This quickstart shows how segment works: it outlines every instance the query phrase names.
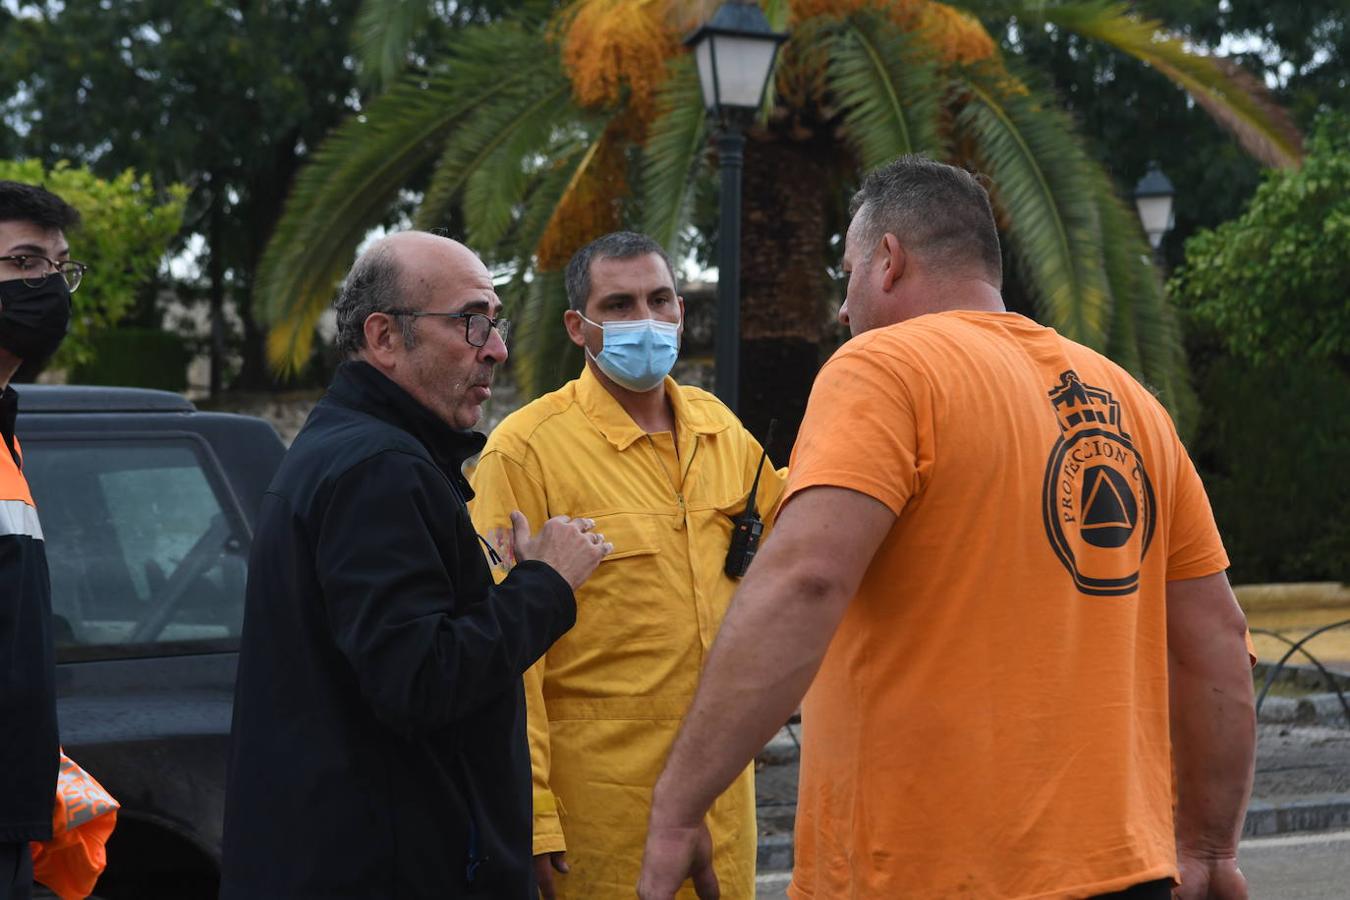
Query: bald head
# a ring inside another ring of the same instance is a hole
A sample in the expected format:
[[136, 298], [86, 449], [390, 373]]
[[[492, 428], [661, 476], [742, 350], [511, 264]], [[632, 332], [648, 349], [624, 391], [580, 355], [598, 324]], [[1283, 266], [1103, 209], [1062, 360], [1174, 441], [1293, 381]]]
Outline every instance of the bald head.
[[[337, 348], [342, 357], [353, 357], [365, 346], [364, 324], [372, 313], [394, 310], [424, 310], [437, 293], [453, 291], [457, 285], [491, 283], [489, 273], [476, 254], [464, 245], [451, 239], [421, 231], [408, 231], [388, 235], [373, 243], [355, 262], [334, 302], [337, 324]], [[406, 346], [410, 349], [416, 344], [416, 318], [398, 322]]]
[[400, 286], [408, 303], [425, 300], [427, 296], [465, 282], [490, 281], [490, 274], [477, 255], [463, 244], [451, 239], [422, 231], [408, 231], [385, 236], [370, 249], [380, 249], [392, 259], [399, 272]]
[[339, 346], [348, 357], [368, 364], [403, 389], [424, 408], [455, 429], [470, 429], [480, 420], [483, 404], [490, 396], [495, 367], [508, 357], [503, 335], [506, 326], [489, 271], [472, 251], [458, 242], [423, 232], [402, 232], [376, 241], [356, 262], [335, 304], [338, 316]]

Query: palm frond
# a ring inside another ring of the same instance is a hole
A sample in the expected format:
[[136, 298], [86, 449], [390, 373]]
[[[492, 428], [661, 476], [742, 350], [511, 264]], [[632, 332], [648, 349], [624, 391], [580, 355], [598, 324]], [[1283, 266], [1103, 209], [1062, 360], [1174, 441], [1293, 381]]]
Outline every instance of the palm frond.
[[[491, 123], [502, 126], [502, 131], [485, 141], [485, 146], [493, 147], [485, 156], [477, 157], [482, 162], [469, 169], [464, 191], [463, 207], [468, 241], [473, 247], [486, 248], [498, 246], [511, 228], [518, 214], [533, 173], [538, 171], [537, 156], [542, 148], [548, 147], [552, 133], [564, 122], [575, 120], [581, 113], [573, 106], [568, 90], [556, 90], [549, 94], [546, 102], [525, 116], [511, 116], [509, 110], [503, 110], [505, 121]], [[480, 123], [475, 119], [466, 123], [453, 140], [471, 139]], [[488, 137], [490, 126], [483, 134]]]
[[[593, 160], [600, 146], [596, 135], [586, 131], [556, 143], [548, 154], [549, 164], [531, 180], [522, 205], [522, 211], [511, 234], [509, 252], [518, 259], [527, 260], [536, 255], [546, 232], [557, 216], [566, 196], [574, 187], [579, 171]], [[539, 263], [536, 256], [535, 263], [537, 268]]]
[[598, 135], [588, 138], [589, 143], [559, 196], [552, 212], [539, 236], [535, 251], [536, 267], [542, 270], [562, 270], [577, 250], [594, 238], [617, 229], [622, 224], [622, 201], [629, 193], [626, 152], [628, 141], [625, 114], [612, 114]]
[[501, 76], [500, 60], [504, 53], [520, 52], [522, 44], [538, 45], [540, 39], [517, 28], [501, 25], [462, 32], [456, 54], [445, 69], [428, 78], [411, 77], [374, 100], [362, 113], [351, 117], [334, 130], [299, 173], [259, 267], [256, 293], [262, 318], [272, 326], [268, 347], [270, 363], [279, 371], [292, 371], [307, 361], [312, 345], [314, 324], [328, 304], [360, 241], [389, 212], [400, 190], [437, 152], [458, 122], [484, 104], [494, 103], [508, 94], [515, 81]]
[[513, 371], [522, 399], [536, 397], [559, 386], [576, 375], [583, 363], [583, 353], [569, 339], [561, 317], [567, 306], [563, 273], [559, 271], [534, 273], [524, 291], [525, 299], [518, 320], [520, 324], [518, 335], [513, 341]]
[[1272, 167], [1297, 168], [1303, 156], [1302, 137], [1288, 114], [1277, 104], [1263, 83], [1231, 61], [1189, 50], [1181, 40], [1168, 34], [1159, 21], [1136, 16], [1127, 4], [1110, 0], [1092, 0], [1066, 4], [1028, 4], [1019, 11], [1019, 16], [1051, 23], [1057, 27], [1112, 46], [1145, 62], [1186, 90], [1218, 123], [1232, 133], [1246, 151], [1261, 162]]
[[269, 360], [278, 371], [294, 371], [309, 358], [314, 325], [332, 297], [333, 288], [341, 279], [360, 240], [390, 209], [400, 189], [418, 168], [433, 157], [438, 143], [467, 106], [451, 104], [443, 85], [415, 86], [404, 85], [374, 102], [365, 115], [354, 117], [337, 128], [300, 172], [260, 264], [256, 294], [263, 317], [273, 325], [269, 341]]
[[[563, 111], [573, 109], [570, 85], [557, 66], [556, 54], [544, 64], [508, 76], [499, 102], [483, 103], [455, 129], [437, 163], [425, 196], [415, 218], [416, 228], [430, 228], [443, 221], [451, 205], [459, 197], [473, 175], [523, 131], [536, 136], [553, 127]], [[512, 155], [508, 152], [501, 159], [506, 166], [512, 165]]]
[[842, 108], [844, 130], [865, 172], [900, 154], [927, 152], [939, 158], [945, 155], [939, 127], [940, 102], [944, 93], [935, 62], [924, 45], [880, 16], [857, 16], [851, 18], [827, 40], [829, 51], [828, 82]]
[[1091, 188], [1091, 166], [1067, 116], [1029, 90], [1011, 90], [1002, 70], [971, 69], [964, 84], [972, 93], [954, 123], [959, 135], [971, 141], [978, 165], [991, 178], [991, 195], [1005, 222], [1007, 235], [1037, 303], [1039, 319], [1071, 338], [1099, 350], [1105, 347], [1111, 312], [1102, 256], [1100, 220]]
[[[1100, 222], [1105, 278], [1112, 297], [1111, 318], [1105, 349], [1105, 354], [1143, 382], [1147, 379], [1136, 320], [1137, 306], [1148, 301], [1140, 295], [1148, 288], [1146, 282], [1153, 279], [1148, 260], [1147, 246], [1142, 236], [1137, 217], [1127, 216], [1106, 173], [1099, 170], [1093, 173], [1094, 194]], [[1156, 341], [1156, 335], [1146, 335], [1144, 340]]]
[[431, 16], [432, 4], [429, 0], [363, 0], [355, 22], [353, 39], [360, 65], [361, 79], [366, 86], [376, 88], [392, 83], [402, 74], [413, 37], [425, 26]]
[[642, 174], [642, 229], [675, 257], [679, 256], [684, 249], [677, 244], [690, 216], [692, 175], [706, 148], [706, 117], [697, 73], [691, 57], [685, 56], [672, 62], [670, 75], [657, 98], [658, 117], [652, 125], [644, 148]]

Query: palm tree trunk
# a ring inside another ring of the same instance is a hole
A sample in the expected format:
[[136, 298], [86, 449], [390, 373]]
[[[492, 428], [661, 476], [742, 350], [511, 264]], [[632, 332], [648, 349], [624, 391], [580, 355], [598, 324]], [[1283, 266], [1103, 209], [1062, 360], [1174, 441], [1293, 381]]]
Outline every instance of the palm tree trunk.
[[827, 267], [830, 178], [824, 155], [812, 143], [783, 140], [756, 140], [752, 133], [746, 143], [743, 189], [743, 217], [741, 241], [741, 336], [739, 413], [747, 428], [762, 441], [771, 420], [778, 420], [769, 453], [775, 464], [784, 465], [796, 436], [814, 377], [823, 360], [822, 337], [832, 299]]

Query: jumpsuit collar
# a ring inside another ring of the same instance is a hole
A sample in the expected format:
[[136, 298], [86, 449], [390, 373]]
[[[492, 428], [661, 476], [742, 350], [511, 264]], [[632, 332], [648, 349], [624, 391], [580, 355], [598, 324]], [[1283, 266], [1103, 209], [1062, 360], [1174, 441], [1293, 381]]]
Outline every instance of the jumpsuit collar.
[[[617, 450], [623, 451], [646, 435], [586, 364], [579, 378], [576, 393], [578, 403], [587, 417]], [[697, 406], [689, 403], [679, 385], [672, 377], [665, 376], [663, 388], [672, 405], [678, 430], [700, 435], [706, 435], [722, 432], [729, 424], [707, 416]]]

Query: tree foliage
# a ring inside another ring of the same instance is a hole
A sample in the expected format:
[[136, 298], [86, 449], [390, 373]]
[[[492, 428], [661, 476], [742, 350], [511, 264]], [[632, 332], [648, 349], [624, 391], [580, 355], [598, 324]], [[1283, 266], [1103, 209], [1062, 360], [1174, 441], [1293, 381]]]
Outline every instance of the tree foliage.
[[1350, 303], [1346, 300], [1350, 277], [1350, 114], [1324, 114], [1316, 128], [1304, 166], [1298, 171], [1270, 171], [1242, 215], [1213, 229], [1201, 230], [1186, 242], [1186, 261], [1171, 283], [1174, 290], [1199, 321], [1215, 328], [1231, 352], [1256, 363], [1328, 359], [1350, 364]]
[[39, 0], [20, 4], [20, 14], [0, 19], [0, 109], [17, 153], [50, 165], [63, 158], [84, 163], [100, 176], [111, 179], [128, 167], [150, 176], [156, 184], [185, 183], [191, 188], [179, 245], [196, 233], [206, 241], [201, 284], [193, 292], [211, 291], [222, 303], [234, 303], [243, 321], [244, 379], [259, 387], [265, 380], [262, 333], [252, 315], [252, 276], [299, 164], [333, 124], [359, 104], [350, 45], [358, 0], [122, 0]]
[[[416, 223], [442, 226], [459, 209], [470, 245], [517, 275], [516, 289], [533, 311], [515, 355], [528, 394], [550, 388], [560, 376], [557, 318], [564, 298], [539, 296], [539, 288], [579, 245], [620, 223], [647, 224], [679, 256], [696, 190], [711, 168], [699, 92], [678, 38], [698, 22], [686, 5], [664, 0], [577, 0], [555, 15], [543, 9], [459, 34], [454, 43], [333, 132], [302, 177], [259, 273], [260, 286], [276, 329], [269, 349], [283, 367], [304, 361], [315, 320], [363, 231], [411, 183], [427, 187]], [[1136, 222], [1123, 210], [1111, 181], [1086, 151], [1073, 123], [1035, 76], [1001, 53], [980, 21], [959, 8], [926, 0], [893, 4], [867, 0], [773, 0], [765, 8], [790, 26], [765, 116], [751, 132], [746, 166], [759, 147], [818, 141], [823, 178], [780, 189], [831, 193], [830, 208], [865, 168], [901, 152], [917, 151], [991, 173], [998, 215], [1039, 317], [1074, 338], [1117, 355], [1180, 412], [1188, 397], [1179, 337]], [[1259, 89], [1219, 62], [1190, 52], [1156, 23], [1115, 4], [1088, 3], [1015, 6], [1028, 21], [1047, 21], [1151, 62], [1220, 113], [1244, 144], [1274, 165], [1298, 158], [1297, 135]], [[803, 284], [814, 296], [801, 319], [814, 331], [793, 339], [819, 340], [817, 284]], [[821, 271], [830, 236], [822, 231], [819, 245], [793, 271]], [[747, 190], [746, 222], [772, 204]], [[388, 0], [367, 0], [367, 7], [402, 8]], [[417, 180], [430, 162], [430, 181]], [[377, 57], [391, 59], [387, 42]]]
[[1350, 481], [1341, 474], [1350, 455], [1350, 372], [1324, 363], [1254, 365], [1232, 357], [1222, 357], [1203, 367], [1200, 389], [1206, 400], [1201, 422], [1190, 449], [1204, 477], [1206, 488], [1232, 567], [1230, 576], [1235, 583], [1336, 580], [1350, 583]]
[[[1261, 180], [1261, 164], [1243, 152], [1205, 110], [1147, 62], [1044, 20], [989, 16], [985, 19], [1006, 50], [1047, 76], [1058, 100], [1076, 118], [1089, 151], [1127, 188], [1142, 178], [1150, 163], [1158, 163], [1176, 187], [1175, 226], [1164, 238], [1163, 250], [1169, 267], [1181, 264], [1185, 239], [1199, 228], [1210, 227], [1237, 216]], [[1301, 127], [1308, 128], [1321, 109], [1350, 109], [1350, 6], [1339, 0], [1269, 3], [1256, 0], [1140, 0], [1132, 5], [1140, 14], [1160, 18], [1193, 46], [1212, 49], [1272, 87], [1274, 96]]]
[[78, 290], [72, 296], [71, 331], [50, 365], [61, 369], [93, 360], [92, 339], [124, 318], [136, 303], [137, 292], [155, 277], [166, 249], [181, 225], [187, 189], [176, 184], [161, 192], [154, 188], [149, 177], [127, 170], [108, 180], [100, 178], [86, 168], [72, 167], [62, 162], [46, 171], [38, 160], [14, 161], [0, 160], [0, 179], [43, 185], [79, 210], [83, 223], [68, 236], [72, 257], [91, 266]]

